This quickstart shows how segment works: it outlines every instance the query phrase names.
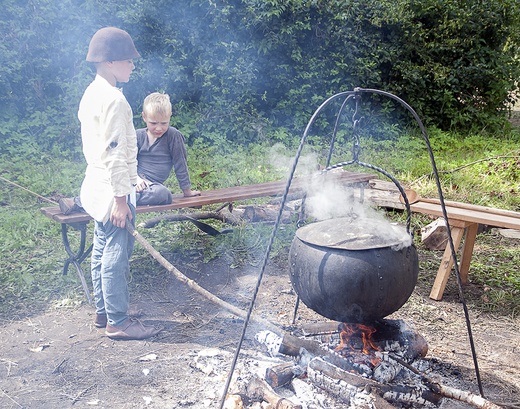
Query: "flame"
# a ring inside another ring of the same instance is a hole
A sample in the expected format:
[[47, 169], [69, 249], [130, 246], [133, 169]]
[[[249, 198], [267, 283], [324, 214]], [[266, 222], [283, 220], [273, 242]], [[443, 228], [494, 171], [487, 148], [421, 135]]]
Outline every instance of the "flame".
[[[355, 323], [341, 323], [338, 328], [340, 332], [340, 344], [333, 350], [345, 356], [345, 355], [349, 356], [352, 352], [361, 351], [375, 367], [380, 362], [380, 358], [375, 356], [374, 352], [380, 350], [374, 343], [372, 340], [372, 335], [377, 331], [376, 328], [361, 324]], [[359, 343], [360, 338], [363, 345], [356, 345], [356, 340]]]

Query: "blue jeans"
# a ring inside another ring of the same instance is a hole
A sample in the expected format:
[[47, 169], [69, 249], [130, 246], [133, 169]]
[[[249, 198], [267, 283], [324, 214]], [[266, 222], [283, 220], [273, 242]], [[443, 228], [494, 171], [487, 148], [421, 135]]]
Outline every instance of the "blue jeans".
[[[97, 314], [107, 314], [108, 322], [111, 326], [119, 325], [128, 318], [129, 296], [128, 287], [129, 259], [133, 251], [135, 239], [126, 229], [116, 227], [109, 220], [104, 224], [96, 221], [95, 226], [93, 246], [91, 261], [91, 272], [95, 305]], [[132, 224], [135, 224], [135, 207], [129, 204], [132, 214]]]
[[173, 197], [171, 193], [167, 187], [159, 183], [152, 183], [142, 191], [136, 193], [137, 203], [138, 206], [151, 205], [162, 205], [171, 204]]

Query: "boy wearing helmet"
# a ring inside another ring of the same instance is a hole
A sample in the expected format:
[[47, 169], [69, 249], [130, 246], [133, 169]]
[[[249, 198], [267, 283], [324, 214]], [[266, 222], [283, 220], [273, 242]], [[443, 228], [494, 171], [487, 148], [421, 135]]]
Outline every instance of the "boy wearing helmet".
[[131, 106], [115, 84], [128, 82], [134, 67], [133, 59], [140, 56], [130, 36], [126, 31], [113, 27], [106, 27], [97, 31], [91, 39], [86, 60], [92, 63], [96, 70], [96, 76], [84, 93], [79, 106], [78, 117], [81, 123], [82, 144], [87, 167], [80, 195], [83, 208], [95, 221], [95, 226], [91, 265], [91, 270], [96, 311], [95, 327], [106, 327], [106, 335], [113, 339], [144, 339], [155, 335], [160, 331], [151, 326], [146, 326], [128, 315], [129, 299], [127, 277], [129, 270], [129, 259], [133, 250], [134, 238], [125, 228], [127, 222], [135, 223], [135, 191], [134, 186], [137, 182], [137, 146]]

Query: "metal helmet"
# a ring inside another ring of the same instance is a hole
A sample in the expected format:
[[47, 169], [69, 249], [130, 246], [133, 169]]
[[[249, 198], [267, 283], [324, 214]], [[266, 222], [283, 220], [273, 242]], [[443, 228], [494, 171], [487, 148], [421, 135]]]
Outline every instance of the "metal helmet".
[[89, 46], [88, 52], [86, 57], [86, 61], [93, 62], [118, 61], [132, 59], [140, 57], [140, 55], [136, 49], [132, 39], [126, 31], [115, 27], [106, 27], [98, 30], [91, 39]]

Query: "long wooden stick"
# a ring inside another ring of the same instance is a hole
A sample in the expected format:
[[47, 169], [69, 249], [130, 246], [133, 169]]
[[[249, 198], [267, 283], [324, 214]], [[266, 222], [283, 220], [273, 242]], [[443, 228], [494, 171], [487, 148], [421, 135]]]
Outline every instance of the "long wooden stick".
[[[205, 289], [192, 280], [187, 277], [167, 260], [133, 227], [131, 223], [127, 222], [125, 227], [128, 231], [150, 254], [156, 260], [173, 275], [176, 279], [185, 284], [193, 290], [207, 299], [243, 319], [247, 316], [246, 312], [233, 305], [226, 302]], [[270, 322], [257, 317], [251, 317], [251, 320], [261, 324], [271, 331], [280, 334], [282, 333], [279, 327]]]
[[435, 393], [440, 394], [441, 396], [461, 401], [475, 406], [482, 409], [500, 409], [500, 406], [480, 396], [467, 391], [460, 390], [446, 385], [444, 385], [432, 380], [424, 374], [394, 354], [389, 354], [389, 357], [397, 362], [412, 372], [420, 376], [428, 387]]

